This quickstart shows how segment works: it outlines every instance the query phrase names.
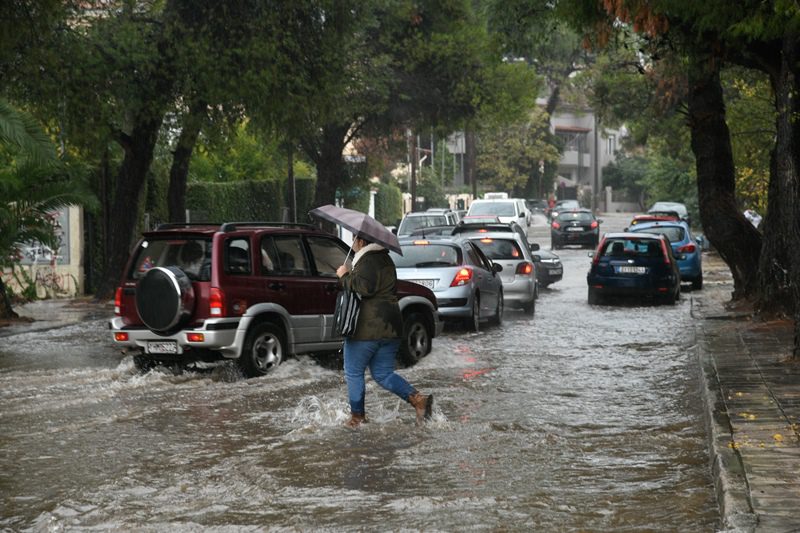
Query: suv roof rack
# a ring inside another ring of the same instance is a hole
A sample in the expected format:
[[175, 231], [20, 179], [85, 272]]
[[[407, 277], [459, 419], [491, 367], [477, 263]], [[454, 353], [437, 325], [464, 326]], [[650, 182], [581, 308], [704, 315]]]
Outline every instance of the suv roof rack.
[[188, 227], [215, 226], [219, 224], [217, 223], [209, 222], [191, 223], [169, 222], [160, 224], [154, 229], [157, 231], [169, 229], [174, 229]]
[[319, 229], [318, 227], [307, 223], [273, 222], [254, 221], [241, 221], [237, 222], [233, 222], [223, 223], [220, 227], [220, 232], [227, 232], [236, 231], [240, 226], [257, 227], [290, 227], [308, 229]]

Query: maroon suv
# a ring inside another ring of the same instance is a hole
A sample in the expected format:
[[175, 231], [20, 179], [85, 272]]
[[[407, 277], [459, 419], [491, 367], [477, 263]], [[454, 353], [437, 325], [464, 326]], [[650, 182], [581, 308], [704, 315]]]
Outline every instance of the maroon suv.
[[[334, 333], [332, 319], [339, 285], [336, 270], [345, 260], [349, 247], [337, 238], [309, 225], [260, 222], [233, 222], [220, 225], [202, 224], [167, 224], [144, 234], [131, 255], [115, 297], [115, 317], [109, 321], [115, 343], [134, 351], [134, 362], [141, 371], [158, 364], [179, 364], [235, 358], [244, 373], [248, 377], [264, 375], [292, 354], [338, 352], [343, 340]], [[432, 338], [442, 332], [435, 297], [431, 290], [414, 283], [397, 281], [399, 303], [404, 319], [404, 336], [399, 355], [402, 364], [411, 365], [431, 351]]]

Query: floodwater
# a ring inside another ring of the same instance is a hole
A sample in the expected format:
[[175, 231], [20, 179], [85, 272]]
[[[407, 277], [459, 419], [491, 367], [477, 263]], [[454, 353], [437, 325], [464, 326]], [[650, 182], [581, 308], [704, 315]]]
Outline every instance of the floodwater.
[[720, 525], [707, 455], [688, 293], [676, 306], [588, 306], [586, 302], [586, 250], [561, 250], [566, 278], [541, 294], [534, 318], [507, 309], [503, 325], [472, 334], [453, 327], [435, 340], [433, 352], [414, 368], [400, 371], [421, 390], [436, 395], [434, 420], [417, 428], [411, 407], [368, 381], [367, 414], [371, 422], [355, 432], [341, 426], [347, 418], [346, 390], [341, 370], [306, 357], [288, 361], [270, 376], [244, 381], [229, 364], [204, 372], [136, 374], [130, 357], [113, 349], [104, 320], [95, 318], [67, 327], [0, 338], [0, 529], [38, 531], [82, 530], [197, 531], [285, 530], [596, 531], [712, 531]]

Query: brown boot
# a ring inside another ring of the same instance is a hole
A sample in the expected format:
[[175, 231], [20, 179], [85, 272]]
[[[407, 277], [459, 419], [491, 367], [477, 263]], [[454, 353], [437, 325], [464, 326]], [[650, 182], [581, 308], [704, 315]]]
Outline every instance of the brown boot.
[[417, 422], [421, 422], [423, 419], [427, 420], [431, 419], [432, 415], [433, 396], [420, 394], [419, 392], [415, 392], [408, 396], [408, 402], [415, 408], [417, 417]]
[[362, 426], [360, 425], [367, 422], [365, 414], [359, 414], [353, 413], [350, 418], [346, 423], [345, 421], [345, 426], [352, 429], [355, 429]]

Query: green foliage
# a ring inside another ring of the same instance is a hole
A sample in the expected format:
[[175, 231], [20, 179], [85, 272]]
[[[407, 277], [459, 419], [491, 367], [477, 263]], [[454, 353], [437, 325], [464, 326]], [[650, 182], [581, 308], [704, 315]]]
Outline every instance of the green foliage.
[[375, 218], [385, 225], [396, 225], [402, 217], [402, 193], [398, 186], [394, 184], [379, 183], [377, 186], [377, 193], [375, 197]]
[[434, 170], [427, 166], [420, 169], [418, 177], [416, 190], [417, 198], [424, 198], [424, 208], [436, 208], [449, 207], [442, 185], [441, 179]]
[[[316, 185], [316, 179], [309, 177], [299, 177], [295, 176], [295, 181], [297, 201], [297, 222], [306, 222], [308, 219], [308, 212], [316, 206], [313, 205]], [[291, 205], [291, 200], [287, 198], [287, 205]], [[288, 186], [284, 188], [288, 192], [289, 188]]]
[[262, 221], [277, 221], [281, 220], [284, 193], [281, 182], [274, 180], [248, 180], [244, 181], [215, 183], [209, 182], [190, 183], [187, 187], [186, 208], [203, 215], [203, 221], [215, 222], [255, 220]]

